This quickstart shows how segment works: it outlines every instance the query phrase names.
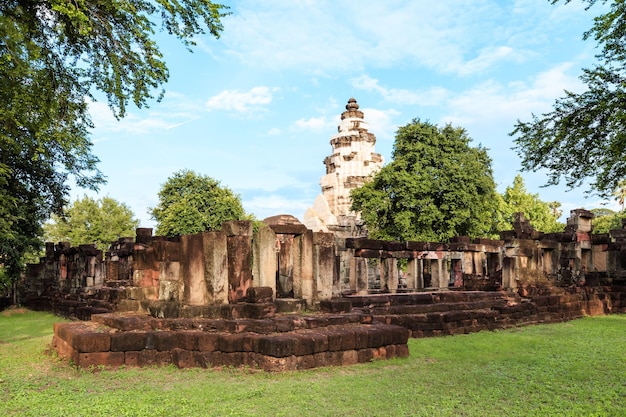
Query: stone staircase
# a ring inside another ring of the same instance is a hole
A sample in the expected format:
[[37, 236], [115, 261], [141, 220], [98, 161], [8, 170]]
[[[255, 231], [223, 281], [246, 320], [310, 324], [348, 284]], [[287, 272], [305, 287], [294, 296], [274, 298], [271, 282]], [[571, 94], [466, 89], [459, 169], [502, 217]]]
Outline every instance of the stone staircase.
[[288, 315], [263, 319], [218, 319], [196, 318], [161, 319], [134, 313], [110, 313], [92, 316], [92, 322], [57, 323], [54, 328], [53, 346], [60, 356], [69, 359], [78, 366], [88, 368], [94, 366], [145, 366], [173, 364], [179, 368], [198, 367], [246, 366], [267, 371], [288, 371], [325, 366], [340, 366], [368, 362], [374, 359], [384, 359], [408, 356], [407, 342], [410, 332], [401, 326], [382, 324], [372, 324], [372, 317], [361, 313], [336, 315], [326, 314], [311, 316]]

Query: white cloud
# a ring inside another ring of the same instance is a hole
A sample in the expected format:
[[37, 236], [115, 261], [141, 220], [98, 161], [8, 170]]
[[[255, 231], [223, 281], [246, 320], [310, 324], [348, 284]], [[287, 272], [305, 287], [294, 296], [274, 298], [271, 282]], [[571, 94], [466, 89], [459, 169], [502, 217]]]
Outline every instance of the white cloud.
[[272, 93], [278, 91], [278, 89], [265, 86], [258, 86], [244, 92], [237, 90], [225, 90], [212, 97], [206, 103], [207, 110], [223, 110], [239, 112], [241, 113], [253, 111], [257, 111], [261, 109], [272, 102]]
[[466, 125], [478, 123], [483, 124], [504, 122], [510, 125], [518, 118], [527, 119], [532, 113], [539, 114], [549, 111], [555, 99], [564, 95], [564, 90], [581, 91], [583, 85], [577, 77], [570, 75], [569, 71], [572, 67], [572, 63], [562, 63], [539, 74], [529, 83], [517, 82], [505, 85], [493, 80], [487, 80], [465, 91], [450, 99], [448, 103], [448, 114], [442, 117], [443, 120], [466, 126]]
[[293, 198], [295, 196], [287, 196], [276, 194], [270, 194], [268, 195], [259, 196], [249, 199], [243, 199], [242, 203], [246, 211], [254, 214], [258, 219], [262, 219], [279, 214], [290, 214], [295, 216], [302, 222], [304, 212], [312, 205], [313, 201], [308, 200]]
[[106, 103], [89, 101], [89, 111], [97, 133], [96, 142], [106, 140], [107, 133], [119, 133], [135, 135], [168, 131], [201, 117], [202, 109], [184, 96], [176, 93], [167, 93], [162, 102], [158, 103], [158, 111], [150, 109], [140, 109], [126, 114], [124, 118], [117, 120]]
[[449, 96], [450, 92], [444, 88], [436, 86], [423, 91], [413, 91], [406, 89], [387, 88], [379, 85], [379, 80], [372, 78], [367, 75], [363, 75], [352, 80], [352, 87], [371, 92], [375, 92], [379, 94], [387, 101], [394, 103], [405, 105], [411, 105], [432, 106], [441, 104]]
[[477, 57], [467, 62], [458, 69], [459, 75], [467, 75], [482, 72], [495, 65], [500, 61], [510, 58], [519, 61], [523, 60], [522, 54], [515, 52], [513, 48], [506, 46], [501, 46], [497, 47], [488, 47], [481, 51]]
[[[533, 1], [537, 13], [523, 15], [512, 13], [525, 5], [503, 4], [490, 0], [448, 0], [444, 2], [418, 1], [370, 2], [366, 4], [349, 0], [320, 0], [316, 2], [279, 0], [264, 2], [257, 0], [241, 0], [232, 15], [224, 19], [225, 31], [220, 41], [227, 47], [228, 53], [250, 66], [274, 69], [295, 69], [316, 75], [361, 70], [366, 66], [386, 68], [409, 63], [441, 72], [467, 75], [485, 71], [504, 62], [522, 59], [524, 46], [529, 43], [527, 33], [529, 28], [544, 26], [549, 17], [551, 5]], [[520, 36], [520, 23], [524, 24], [524, 36]]]
[[337, 124], [329, 120], [325, 117], [321, 116], [322, 117], [312, 117], [308, 119], [303, 118], [298, 120], [292, 125], [295, 130], [309, 130], [317, 132], [327, 130], [332, 127], [333, 124]]
[[281, 134], [282, 132], [282, 130], [278, 128], [274, 127], [274, 128], [269, 129], [266, 133], [267, 136], [276, 136]]
[[364, 118], [370, 126], [369, 131], [375, 134], [378, 139], [392, 139], [395, 135], [398, 125], [392, 121], [393, 119], [401, 114], [399, 111], [393, 109], [381, 110], [370, 108], [363, 108]]

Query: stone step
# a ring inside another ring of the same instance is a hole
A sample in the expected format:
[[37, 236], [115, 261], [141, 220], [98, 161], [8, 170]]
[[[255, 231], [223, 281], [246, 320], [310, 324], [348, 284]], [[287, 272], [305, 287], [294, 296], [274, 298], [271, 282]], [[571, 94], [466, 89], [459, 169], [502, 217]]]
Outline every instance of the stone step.
[[61, 357], [70, 359], [79, 367], [102, 366], [141, 366], [173, 364], [179, 368], [194, 367], [250, 366], [269, 371], [284, 371], [326, 366], [349, 365], [379, 359], [408, 356], [408, 330], [400, 326], [381, 324], [347, 324], [264, 334], [250, 331], [236, 333], [203, 329], [191, 330], [140, 330], [147, 320], [136, 317], [134, 329], [125, 331], [102, 324], [104, 320], [88, 322], [56, 323], [54, 329], [53, 346]]

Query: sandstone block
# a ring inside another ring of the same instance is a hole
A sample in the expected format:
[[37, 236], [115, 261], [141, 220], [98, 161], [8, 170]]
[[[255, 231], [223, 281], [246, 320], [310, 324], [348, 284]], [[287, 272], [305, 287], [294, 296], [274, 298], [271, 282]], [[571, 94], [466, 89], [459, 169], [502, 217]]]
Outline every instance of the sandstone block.
[[174, 349], [172, 352], [172, 362], [176, 367], [181, 368], [188, 368], [197, 367], [198, 365], [192, 351], [181, 349]]
[[140, 351], [148, 347], [147, 332], [141, 331], [139, 332], [120, 332], [111, 334], [110, 350], [115, 352], [120, 351]]
[[197, 349], [202, 352], [211, 352], [219, 350], [220, 338], [217, 333], [202, 332], [197, 335]]
[[124, 352], [91, 352], [87, 353], [78, 353], [76, 363], [80, 367], [87, 368], [91, 366], [118, 367], [123, 365], [125, 361], [125, 356]]
[[166, 351], [171, 351], [171, 350], [179, 347], [178, 342], [178, 334], [173, 331], [163, 331], [159, 332], [154, 332], [154, 345], [156, 349], [161, 352]]

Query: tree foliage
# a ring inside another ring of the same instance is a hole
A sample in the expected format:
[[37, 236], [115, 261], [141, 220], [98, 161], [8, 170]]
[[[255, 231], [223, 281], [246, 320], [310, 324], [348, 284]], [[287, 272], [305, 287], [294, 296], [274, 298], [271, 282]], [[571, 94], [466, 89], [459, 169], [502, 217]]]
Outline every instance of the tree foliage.
[[375, 238], [397, 240], [445, 241], [454, 236], [464, 235], [473, 236], [486, 236], [494, 232], [496, 224], [497, 200], [490, 159], [485, 148], [469, 146], [471, 141], [464, 129], [447, 125], [442, 128], [416, 119], [397, 130], [391, 162], [385, 166], [365, 185], [352, 191], [352, 209], [361, 212], [361, 216], [367, 226], [371, 236]]
[[612, 230], [622, 229], [622, 221], [626, 216], [626, 212], [622, 210], [618, 212], [605, 208], [595, 208], [590, 211], [594, 213], [593, 226], [593, 234], [603, 234], [608, 233]]
[[140, 107], [162, 94], [159, 88], [169, 77], [163, 57], [153, 37], [159, 23], [164, 30], [180, 39], [188, 46], [193, 45], [193, 36], [207, 31], [216, 36], [220, 33], [224, 7], [207, 0], [141, 0], [121, 1], [99, 0], [3, 0], [0, 4], [0, 154], [0, 260], [9, 275], [15, 278], [19, 274], [23, 255], [39, 245], [42, 223], [53, 213], [60, 214], [66, 202], [71, 178], [80, 186], [95, 189], [105, 180], [97, 168], [98, 158], [92, 154], [89, 131], [92, 126], [87, 104], [96, 90], [104, 93], [115, 116], [123, 117], [130, 102]]
[[533, 194], [528, 192], [523, 179], [521, 175], [517, 175], [514, 180], [513, 185], [507, 187], [502, 195], [502, 203], [500, 209], [503, 222], [498, 229], [505, 230], [511, 230], [515, 213], [523, 212], [526, 218], [536, 230], [548, 233], [557, 232], [562, 232], [564, 229], [564, 224], [557, 222], [560, 215], [560, 203], [556, 202], [545, 202], [540, 199], [538, 194]]
[[[544, 169], [548, 171], [548, 185], [558, 184], [562, 179], [570, 189], [579, 186], [588, 178], [592, 190], [604, 197], [609, 197], [618, 186], [620, 181], [626, 177], [626, 93], [626, 3], [621, 0], [585, 0], [590, 7], [597, 3], [610, 3], [609, 11], [596, 17], [592, 28], [583, 35], [584, 39], [593, 38], [602, 49], [597, 56], [599, 62], [591, 68], [585, 68], [580, 78], [587, 87], [583, 93], [565, 92], [564, 97], [557, 99], [551, 111], [540, 116], [533, 115], [530, 122], [518, 121], [511, 135], [515, 136], [516, 149], [522, 158], [522, 168], [534, 171]], [[552, 0], [553, 5], [560, 0]]]
[[245, 212], [241, 203], [240, 197], [232, 192], [229, 188], [221, 186], [218, 181], [208, 176], [201, 175], [189, 170], [182, 170], [173, 174], [164, 184], [158, 194], [159, 200], [158, 205], [150, 210], [150, 214], [157, 223], [156, 234], [170, 236], [199, 233], [210, 230], [219, 230], [224, 221], [252, 219]]
[[70, 242], [72, 246], [95, 243], [99, 249], [106, 250], [112, 242], [121, 237], [133, 237], [139, 223], [131, 209], [126, 205], [110, 197], [104, 197], [96, 200], [86, 196], [75, 201], [64, 210], [64, 216], [52, 215], [52, 221], [44, 225], [44, 237], [46, 241], [55, 242]]

